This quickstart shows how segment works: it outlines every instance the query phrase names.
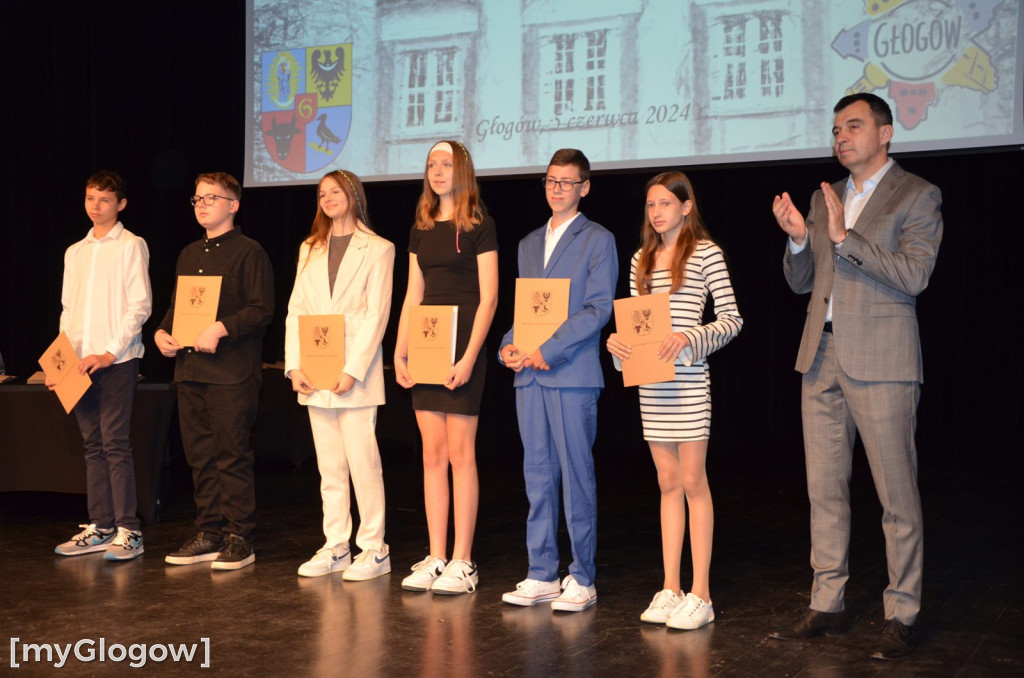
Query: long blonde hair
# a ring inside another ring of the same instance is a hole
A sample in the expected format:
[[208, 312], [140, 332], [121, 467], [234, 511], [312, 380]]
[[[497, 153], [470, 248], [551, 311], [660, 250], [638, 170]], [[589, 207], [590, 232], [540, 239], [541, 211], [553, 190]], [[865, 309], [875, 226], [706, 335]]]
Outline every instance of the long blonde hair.
[[[674, 256], [671, 266], [671, 291], [677, 291], [682, 285], [686, 276], [686, 263], [694, 251], [699, 240], [710, 240], [710, 236], [701, 217], [691, 182], [683, 172], [674, 171], [660, 174], [652, 178], [645, 187], [645, 196], [654, 185], [662, 185], [683, 203], [690, 199], [691, 203], [691, 211], [683, 217], [683, 225], [677, 238]], [[638, 295], [651, 294], [652, 275], [657, 247], [661, 244], [661, 238], [651, 224], [645, 206], [644, 221], [641, 230], [641, 246], [636, 268], [635, 278]]]
[[[453, 148], [453, 175], [451, 193], [454, 204], [454, 212], [452, 219], [457, 231], [470, 232], [483, 220], [485, 212], [480, 199], [479, 187], [476, 181], [471, 157], [463, 144], [454, 140], [443, 140]], [[431, 230], [440, 211], [440, 198], [431, 188], [428, 174], [429, 154], [423, 177], [423, 190], [416, 209], [416, 227], [421, 230]]]
[[338, 185], [346, 196], [349, 205], [346, 217], [351, 219], [357, 228], [372, 233], [366, 209], [367, 202], [363, 186], [358, 176], [348, 170], [334, 170], [324, 175], [318, 184], [317, 199], [317, 210], [308, 236], [303, 243], [309, 244], [306, 265], [315, 250], [326, 250], [334, 221], [324, 213], [320, 203], [319, 193], [325, 181], [330, 179]]

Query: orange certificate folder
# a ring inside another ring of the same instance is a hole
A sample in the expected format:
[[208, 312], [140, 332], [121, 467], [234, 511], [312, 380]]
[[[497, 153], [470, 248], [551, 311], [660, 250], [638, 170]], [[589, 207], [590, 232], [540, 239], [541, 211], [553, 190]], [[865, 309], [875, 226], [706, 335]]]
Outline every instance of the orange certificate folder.
[[658, 350], [666, 336], [673, 332], [669, 293], [659, 293], [614, 300], [614, 313], [617, 333], [620, 340], [632, 346], [632, 353], [628, 359], [621, 361], [624, 386], [631, 386], [672, 381], [676, 378], [674, 362], [666, 362], [657, 357]]
[[38, 360], [46, 376], [52, 381], [56, 383], [54, 390], [66, 412], [70, 413], [78, 401], [91, 385], [91, 379], [88, 374], [81, 374], [77, 371], [80, 360], [75, 353], [69, 338], [62, 330], [59, 335]]
[[183, 346], [193, 346], [197, 335], [216, 321], [222, 279], [221, 276], [184, 276], [178, 276], [175, 298], [175, 307], [172, 325], [172, 336]]
[[298, 319], [299, 323], [300, 369], [312, 383], [313, 388], [321, 390], [334, 388], [344, 367], [344, 315], [300, 315]]
[[411, 379], [417, 384], [444, 384], [451, 369], [455, 361], [455, 348], [458, 306], [420, 305], [410, 307], [408, 331], [408, 368]]
[[516, 282], [513, 336], [513, 343], [520, 353], [528, 355], [537, 350], [561, 325], [568, 317], [570, 278], [518, 278]]

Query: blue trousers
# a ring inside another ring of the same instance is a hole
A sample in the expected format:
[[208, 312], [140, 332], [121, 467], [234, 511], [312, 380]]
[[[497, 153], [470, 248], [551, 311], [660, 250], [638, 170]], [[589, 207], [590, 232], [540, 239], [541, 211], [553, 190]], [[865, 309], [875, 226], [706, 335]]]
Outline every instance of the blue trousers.
[[535, 383], [515, 388], [520, 432], [524, 448], [524, 478], [530, 506], [527, 522], [527, 543], [530, 579], [549, 582], [559, 579], [559, 558], [557, 536], [559, 517], [559, 492], [562, 498], [573, 558], [568, 571], [581, 586], [593, 585], [595, 577], [596, 524], [597, 520], [596, 489], [592, 448], [596, 436], [598, 388], [548, 388]]

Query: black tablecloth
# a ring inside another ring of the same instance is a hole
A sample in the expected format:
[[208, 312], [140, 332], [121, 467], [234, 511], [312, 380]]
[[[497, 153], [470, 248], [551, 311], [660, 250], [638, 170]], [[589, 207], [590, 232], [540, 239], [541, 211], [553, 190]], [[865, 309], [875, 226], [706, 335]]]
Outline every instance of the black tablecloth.
[[[86, 485], [84, 455], [81, 435], [74, 415], [65, 413], [55, 394], [51, 393], [42, 385], [0, 385], [0, 491], [43, 491], [85, 493]], [[175, 403], [175, 394], [171, 383], [139, 383], [133, 411], [131, 437], [135, 465], [139, 514], [150, 523], [158, 520], [162, 469]]]

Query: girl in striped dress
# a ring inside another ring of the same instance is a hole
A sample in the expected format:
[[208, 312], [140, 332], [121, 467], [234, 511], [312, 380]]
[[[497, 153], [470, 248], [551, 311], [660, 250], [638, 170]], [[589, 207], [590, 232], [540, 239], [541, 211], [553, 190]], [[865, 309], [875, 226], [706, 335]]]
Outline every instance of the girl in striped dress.
[[[645, 440], [649, 442], [661, 492], [661, 516], [664, 583], [640, 620], [680, 629], [697, 629], [715, 620], [708, 586], [713, 530], [713, 507], [705, 466], [711, 416], [710, 383], [706, 357], [738, 335], [742, 325], [722, 250], [712, 242], [700, 216], [690, 180], [681, 172], [664, 172], [647, 183], [646, 217], [641, 232], [641, 247], [631, 259], [630, 288], [632, 296], [669, 292], [673, 331], [661, 344], [659, 358], [675, 363], [675, 381], [639, 386], [640, 404]], [[693, 577], [690, 593], [681, 590], [681, 558], [688, 504]], [[611, 334], [606, 345], [618, 366], [632, 351], [624, 335]], [[709, 292], [713, 298], [716, 320], [701, 324]]]

